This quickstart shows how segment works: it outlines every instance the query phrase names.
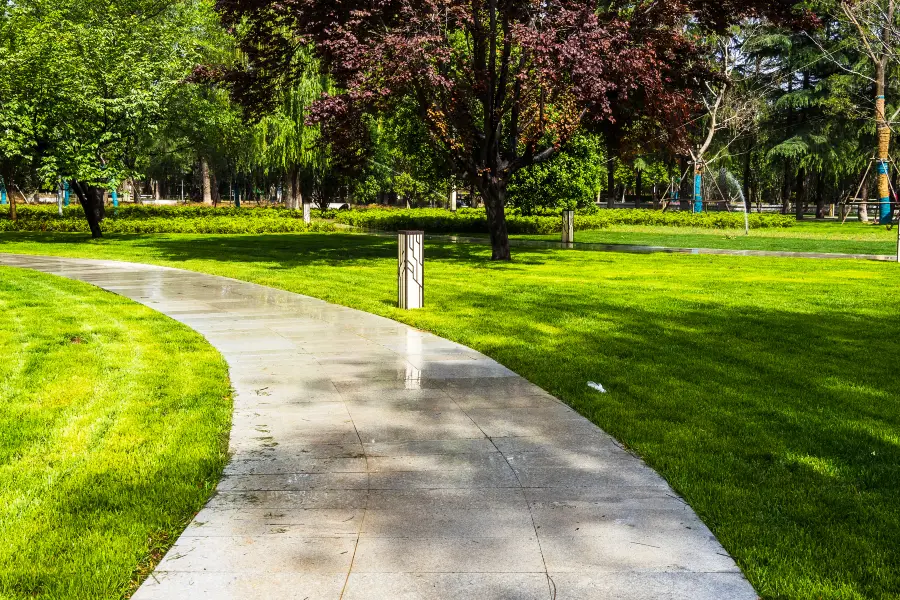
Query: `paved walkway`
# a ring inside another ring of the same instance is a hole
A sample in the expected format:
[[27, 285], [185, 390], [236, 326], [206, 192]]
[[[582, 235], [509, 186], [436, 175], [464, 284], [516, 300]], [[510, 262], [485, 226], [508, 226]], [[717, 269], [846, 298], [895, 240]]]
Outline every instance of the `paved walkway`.
[[0, 255], [0, 264], [31, 268], [91, 283], [151, 307], [201, 332], [228, 360], [236, 393], [231, 446], [233, 457], [215, 495], [136, 594], [134, 600], [183, 599], [480, 599], [704, 599], [753, 600], [757, 596], [711, 533], [657, 475], [592, 424], [537, 387], [475, 351], [392, 321], [307, 297], [228, 279], [158, 267], [113, 262]]

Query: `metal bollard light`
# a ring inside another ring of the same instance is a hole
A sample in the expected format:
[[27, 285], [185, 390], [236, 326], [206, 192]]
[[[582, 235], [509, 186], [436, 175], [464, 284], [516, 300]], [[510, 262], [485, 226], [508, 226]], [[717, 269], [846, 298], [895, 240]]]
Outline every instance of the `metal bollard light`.
[[418, 309], [424, 307], [424, 231], [398, 231], [398, 304], [401, 309]]
[[574, 211], [567, 210], [562, 212], [562, 243], [569, 245], [574, 243]]

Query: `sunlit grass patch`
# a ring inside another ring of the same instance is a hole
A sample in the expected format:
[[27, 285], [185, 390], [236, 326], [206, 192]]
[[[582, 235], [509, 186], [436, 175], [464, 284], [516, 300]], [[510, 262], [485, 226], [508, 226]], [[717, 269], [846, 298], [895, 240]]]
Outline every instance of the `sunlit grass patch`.
[[0, 598], [119, 599], [133, 589], [211, 494], [225, 463], [231, 407], [227, 368], [219, 354], [195, 332], [149, 309], [85, 284], [23, 270], [0, 268], [0, 549]]

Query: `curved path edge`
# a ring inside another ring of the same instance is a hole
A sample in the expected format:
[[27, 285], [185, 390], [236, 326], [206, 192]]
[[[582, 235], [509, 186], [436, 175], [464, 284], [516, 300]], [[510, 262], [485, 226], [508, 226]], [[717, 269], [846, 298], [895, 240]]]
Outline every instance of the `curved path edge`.
[[164, 267], [107, 261], [0, 254], [0, 265], [28, 268], [90, 283], [155, 309], [203, 334], [227, 359], [235, 394], [230, 462], [216, 492], [133, 598], [137, 600], [204, 599], [558, 599], [757, 599], [757, 595], [715, 537], [661, 477], [590, 422], [553, 397], [496, 362], [468, 348], [390, 320], [309, 297], [220, 277]]

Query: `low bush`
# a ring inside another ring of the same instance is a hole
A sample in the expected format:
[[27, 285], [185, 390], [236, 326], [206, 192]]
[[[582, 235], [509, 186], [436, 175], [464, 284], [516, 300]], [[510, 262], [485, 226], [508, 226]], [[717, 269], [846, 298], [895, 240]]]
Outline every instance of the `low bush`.
[[[156, 217], [136, 220], [106, 218], [100, 226], [105, 233], [141, 234], [164, 233], [223, 234], [301, 233], [306, 232], [330, 232], [335, 230], [335, 225], [325, 221], [315, 221], [307, 226], [301, 219], [285, 218], [246, 218], [224, 217], [191, 218], [171, 217], [165, 218]], [[20, 219], [15, 222], [5, 219], [0, 221], [0, 231], [90, 232], [87, 222], [84, 218], [57, 217], [46, 219]]]
[[[131, 220], [153, 218], [172, 218], [236, 217], [269, 219], [274, 218], [285, 218], [302, 219], [302, 211], [288, 209], [281, 207], [260, 207], [250, 206], [237, 208], [232, 206], [215, 207], [204, 205], [149, 205], [123, 204], [117, 208], [107, 207], [107, 217], [122, 220]], [[57, 217], [57, 205], [17, 205], [18, 216], [23, 219], [49, 217]], [[63, 218], [84, 218], [83, 209], [78, 205], [74, 204], [63, 208]]]
[[[368, 209], [364, 211], [345, 211], [335, 215], [335, 222], [357, 228], [392, 231], [407, 229], [420, 229], [432, 233], [488, 233], [486, 213], [483, 209], [461, 209], [455, 213], [443, 209], [383, 210]], [[575, 230], [594, 230], [616, 225], [640, 225], [705, 228], [712, 229], [739, 229], [744, 227], [744, 217], [742, 213], [729, 213], [725, 212], [705, 213], [667, 212], [633, 209], [595, 211], [591, 215], [583, 212], [576, 213]], [[510, 234], [526, 234], [537, 235], [559, 233], [563, 227], [559, 215], [523, 216], [514, 211], [506, 217]], [[749, 214], [750, 227], [755, 229], [792, 227], [796, 221], [789, 216], [770, 214]]]

